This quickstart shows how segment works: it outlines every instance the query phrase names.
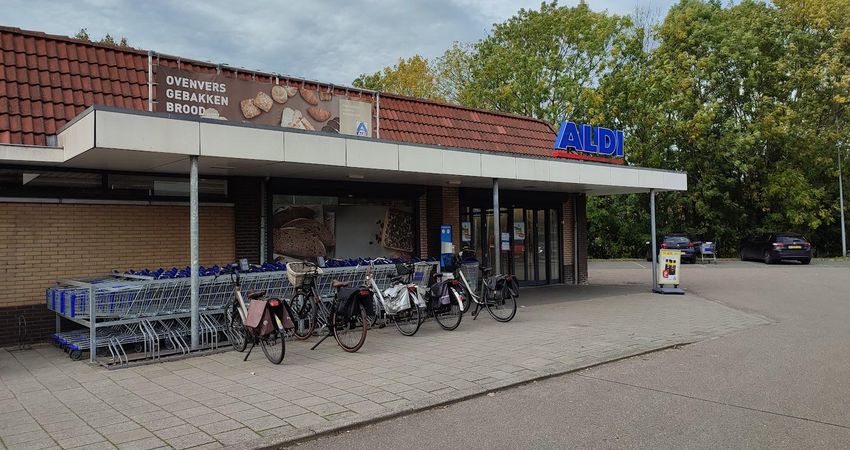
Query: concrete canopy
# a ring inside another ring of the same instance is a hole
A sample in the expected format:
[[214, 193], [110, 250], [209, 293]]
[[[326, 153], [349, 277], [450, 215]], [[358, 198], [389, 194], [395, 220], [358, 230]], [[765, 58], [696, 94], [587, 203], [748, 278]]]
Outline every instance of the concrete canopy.
[[499, 154], [438, 146], [417, 145], [376, 139], [262, 126], [112, 108], [91, 107], [63, 127], [58, 134], [58, 147], [3, 146], [0, 150], [0, 160], [8, 163], [50, 165], [72, 168], [159, 173], [187, 173], [190, 156], [199, 156], [199, 172], [205, 176], [237, 176], [276, 177], [489, 188], [494, 178], [500, 179], [501, 189], [582, 193], [596, 195], [687, 190], [687, 176], [681, 172], [507, 154]]

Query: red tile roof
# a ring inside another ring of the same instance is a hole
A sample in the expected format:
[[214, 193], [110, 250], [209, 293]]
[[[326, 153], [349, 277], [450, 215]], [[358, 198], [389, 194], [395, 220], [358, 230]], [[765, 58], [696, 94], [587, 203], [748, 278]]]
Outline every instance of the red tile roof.
[[[147, 84], [148, 56], [146, 51], [92, 43], [72, 38], [0, 26], [0, 143], [45, 145], [47, 136], [55, 134], [60, 127], [93, 104], [145, 110], [148, 104], [148, 88]], [[551, 157], [555, 131], [549, 124], [535, 119], [474, 109], [388, 94], [380, 94], [380, 138], [422, 144], [439, 145], [487, 151]], [[155, 54], [154, 69], [159, 65], [199, 72], [214, 72], [219, 67], [214, 64]], [[227, 68], [228, 75], [243, 79], [272, 82], [277, 75]], [[351, 95], [352, 91], [336, 88], [339, 93]], [[370, 93], [354, 93], [370, 99]]]
[[432, 144], [480, 150], [551, 157], [555, 132], [549, 124], [534, 119], [506, 114], [476, 110], [464, 107], [381, 93], [380, 104], [380, 138], [424, 144]]

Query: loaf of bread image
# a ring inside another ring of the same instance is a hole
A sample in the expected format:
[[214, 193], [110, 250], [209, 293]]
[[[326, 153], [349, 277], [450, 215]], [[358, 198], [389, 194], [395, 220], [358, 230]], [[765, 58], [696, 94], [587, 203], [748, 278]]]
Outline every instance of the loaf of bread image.
[[281, 104], [285, 103], [288, 99], [289, 95], [286, 90], [284, 86], [276, 85], [271, 88], [271, 96], [274, 101]]
[[340, 124], [339, 117], [335, 117], [327, 122], [322, 128], [322, 131], [328, 132], [339, 133]]
[[391, 208], [387, 210], [383, 223], [382, 238], [382, 243], [385, 248], [402, 252], [413, 252], [413, 223], [411, 214], [397, 209]]
[[315, 127], [310, 123], [306, 117], [301, 118], [301, 122], [300, 126], [295, 127], [298, 128], [306, 130], [315, 131]]
[[258, 91], [253, 100], [254, 105], [263, 111], [268, 112], [270, 111], [273, 105], [273, 101], [271, 97], [263, 91]]
[[298, 88], [294, 86], [293, 86], [285, 85], [287, 86], [282, 86], [285, 90], [289, 98], [293, 97], [298, 94]]
[[314, 119], [319, 122], [325, 122], [330, 118], [331, 114], [328, 110], [316, 106], [312, 106], [307, 109], [310, 116]]
[[216, 109], [207, 107], [208, 108], [204, 108], [204, 111], [201, 117], [211, 119], [218, 119], [222, 116], [220, 116], [220, 112]]
[[300, 228], [282, 228], [274, 231], [274, 251], [279, 254], [304, 258], [318, 257], [326, 255], [326, 250], [320, 239], [316, 236]]
[[318, 105], [319, 101], [318, 97], [316, 92], [308, 89], [304, 87], [299, 88], [299, 92], [302, 98], [309, 104], [314, 106]]
[[279, 209], [275, 212], [272, 219], [274, 228], [280, 228], [285, 224], [299, 218], [312, 219], [315, 217], [315, 211], [308, 207], [294, 205]]
[[252, 119], [260, 115], [262, 111], [253, 103], [253, 99], [245, 99], [240, 102], [240, 106], [243, 116], [247, 119]]
[[333, 234], [324, 224], [312, 219], [300, 218], [299, 219], [295, 219], [283, 225], [283, 228], [299, 228], [319, 238], [326, 247], [331, 247], [335, 245], [335, 242]]
[[295, 109], [287, 107], [283, 109], [281, 119], [281, 127], [302, 128], [302, 124], [301, 123], [303, 116], [300, 110]]

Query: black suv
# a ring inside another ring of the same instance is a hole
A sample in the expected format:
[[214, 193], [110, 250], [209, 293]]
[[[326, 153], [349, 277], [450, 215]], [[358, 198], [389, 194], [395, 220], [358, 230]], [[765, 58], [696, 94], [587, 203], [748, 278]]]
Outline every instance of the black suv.
[[750, 236], [742, 241], [741, 250], [741, 260], [760, 260], [767, 264], [771, 264], [785, 260], [795, 260], [805, 264], [810, 264], [812, 256], [812, 246], [804, 236], [793, 233], [758, 233]]
[[[686, 262], [695, 263], [696, 259], [696, 252], [693, 243], [687, 235], [682, 233], [671, 233], [659, 237], [656, 244], [660, 247], [655, 251], [657, 252], [661, 249], [670, 249], [679, 250], [681, 253], [681, 262]], [[652, 261], [652, 255], [650, 251], [651, 243], [647, 242], [647, 246], [646, 261]]]

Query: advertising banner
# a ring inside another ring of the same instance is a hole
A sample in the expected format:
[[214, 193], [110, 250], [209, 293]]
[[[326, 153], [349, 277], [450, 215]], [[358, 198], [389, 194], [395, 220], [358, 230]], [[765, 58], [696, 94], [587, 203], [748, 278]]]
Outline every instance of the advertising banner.
[[372, 105], [370, 101], [333, 94], [332, 88], [321, 87], [317, 89], [299, 84], [274, 84], [230, 78], [221, 74], [190, 72], [158, 65], [156, 72], [156, 111], [199, 116], [206, 118], [284, 127], [313, 131], [318, 131], [372, 137]]
[[661, 249], [659, 253], [658, 268], [657, 266], [659, 285], [680, 285], [680, 265], [681, 253], [679, 250]]

